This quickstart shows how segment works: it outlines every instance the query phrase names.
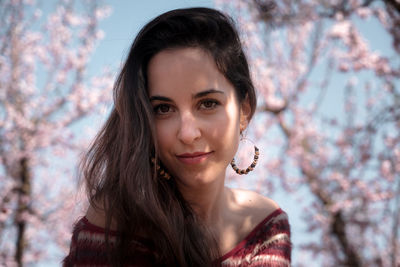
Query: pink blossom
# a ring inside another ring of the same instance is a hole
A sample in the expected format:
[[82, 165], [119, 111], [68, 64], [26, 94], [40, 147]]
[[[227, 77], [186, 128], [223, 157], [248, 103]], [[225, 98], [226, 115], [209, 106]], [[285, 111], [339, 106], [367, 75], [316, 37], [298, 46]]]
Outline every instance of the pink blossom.
[[366, 7], [360, 7], [362, 8], [357, 8], [356, 10], [356, 14], [363, 19], [365, 19], [369, 18], [372, 14], [372, 10], [370, 8]]
[[107, 17], [109, 17], [112, 11], [112, 8], [109, 6], [104, 6], [100, 8], [96, 8], [95, 15], [98, 20], [101, 20]]
[[349, 34], [350, 34], [351, 28], [352, 27], [350, 22], [348, 21], [342, 21], [337, 23], [335, 23], [330, 32], [330, 37], [334, 38], [343, 39], [347, 39]]
[[390, 161], [388, 160], [384, 160], [381, 164], [381, 172], [382, 176], [386, 177], [393, 176], [391, 175], [392, 173], [392, 165]]
[[[104, 91], [111, 91], [113, 77], [107, 69], [104, 73], [99, 73], [97, 78], [87, 76], [85, 72], [89, 57], [95, 46], [95, 40], [102, 36], [96, 28], [80, 39], [78, 31], [88, 27], [89, 19], [81, 20], [82, 15], [71, 10], [68, 4], [63, 6], [59, 5], [55, 12], [37, 21], [40, 25], [27, 24], [30, 16], [22, 17], [21, 21], [12, 21], [12, 17], [6, 14], [13, 8], [5, 8], [5, 21], [15, 36], [10, 45], [5, 45], [0, 60], [0, 82], [2, 86], [0, 93], [2, 111], [0, 122], [1, 127], [0, 136], [2, 152], [0, 156], [0, 223], [7, 222], [1, 232], [3, 241], [0, 245], [0, 250], [6, 253], [0, 253], [0, 265], [6, 262], [10, 266], [16, 263], [6, 255], [14, 255], [17, 230], [14, 225], [19, 222], [25, 222], [28, 227], [25, 236], [29, 243], [34, 243], [35, 247], [27, 244], [24, 255], [24, 263], [40, 261], [45, 262], [49, 256], [45, 251], [49, 243], [49, 237], [62, 238], [55, 243], [64, 249], [70, 237], [72, 222], [70, 214], [75, 208], [75, 199], [71, 199], [71, 192], [76, 189], [66, 177], [72, 177], [73, 162], [82, 149], [81, 144], [88, 140], [78, 140], [70, 129], [72, 123], [91, 114], [97, 114], [111, 98], [111, 94], [105, 94]], [[23, 159], [26, 163], [26, 171], [31, 184], [26, 195], [20, 195], [21, 163]], [[15, 1], [11, 4], [25, 16], [27, 7], [22, 1]], [[64, 165], [55, 167], [54, 154], [58, 156], [63, 163], [68, 162], [68, 166]], [[78, 68], [84, 74], [78, 83], [73, 79]], [[32, 15], [35, 20], [42, 14], [36, 6]], [[0, 36], [1, 41], [9, 38], [6, 36]], [[20, 209], [19, 207], [28, 206], [29, 210]], [[56, 187], [63, 183], [62, 190]], [[54, 216], [59, 222], [51, 221]], [[93, 12], [89, 17], [95, 17]], [[97, 84], [90, 81], [99, 81]]]

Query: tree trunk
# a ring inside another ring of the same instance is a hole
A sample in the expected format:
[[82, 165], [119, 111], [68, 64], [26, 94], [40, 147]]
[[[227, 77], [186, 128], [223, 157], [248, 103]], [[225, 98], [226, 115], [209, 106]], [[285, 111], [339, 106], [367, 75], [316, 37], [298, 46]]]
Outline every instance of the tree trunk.
[[339, 211], [335, 214], [334, 215], [333, 220], [331, 226], [332, 232], [337, 238], [346, 258], [345, 257], [344, 266], [353, 267], [358, 267], [362, 266], [360, 258], [357, 252], [353, 249], [349, 243], [348, 238], [345, 231], [346, 223], [343, 218], [342, 212], [340, 211]]
[[18, 191], [18, 205], [17, 212], [15, 218], [15, 223], [17, 230], [16, 250], [15, 255], [15, 260], [19, 267], [23, 267], [23, 260], [24, 252], [26, 245], [27, 241], [25, 240], [25, 236], [27, 224], [26, 220], [24, 216], [28, 211], [28, 201], [31, 195], [31, 180], [28, 163], [28, 159], [24, 157], [20, 161], [20, 170], [19, 175], [20, 183], [20, 187]]

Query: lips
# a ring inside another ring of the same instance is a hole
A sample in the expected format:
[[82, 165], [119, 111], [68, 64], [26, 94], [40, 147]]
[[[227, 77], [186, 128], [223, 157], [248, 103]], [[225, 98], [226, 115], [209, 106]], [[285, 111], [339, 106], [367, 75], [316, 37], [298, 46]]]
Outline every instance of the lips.
[[197, 164], [202, 162], [211, 156], [210, 155], [214, 152], [210, 151], [212, 152], [203, 152], [185, 153], [177, 155], [176, 156], [182, 163], [189, 164]]

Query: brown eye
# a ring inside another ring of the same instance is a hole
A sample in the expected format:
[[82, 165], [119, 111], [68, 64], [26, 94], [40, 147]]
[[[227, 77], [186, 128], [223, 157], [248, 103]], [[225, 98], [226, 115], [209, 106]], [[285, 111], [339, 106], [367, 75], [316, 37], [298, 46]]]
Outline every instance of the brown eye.
[[218, 101], [214, 100], [205, 100], [201, 102], [201, 106], [200, 106], [201, 108], [209, 110], [210, 109], [214, 109], [219, 103]]
[[154, 107], [154, 113], [160, 115], [166, 114], [167, 113], [171, 111], [171, 107], [169, 105], [165, 104], [161, 104]]

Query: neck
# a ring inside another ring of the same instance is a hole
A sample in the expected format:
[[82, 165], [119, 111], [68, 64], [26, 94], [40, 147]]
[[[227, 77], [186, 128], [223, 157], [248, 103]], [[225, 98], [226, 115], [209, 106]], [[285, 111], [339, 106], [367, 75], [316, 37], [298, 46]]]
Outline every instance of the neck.
[[221, 221], [221, 216], [224, 205], [225, 199], [225, 194], [224, 179], [218, 179], [213, 183], [194, 188], [180, 188], [181, 193], [186, 200], [191, 206], [194, 211], [203, 221], [206, 225], [210, 226], [214, 226]]

